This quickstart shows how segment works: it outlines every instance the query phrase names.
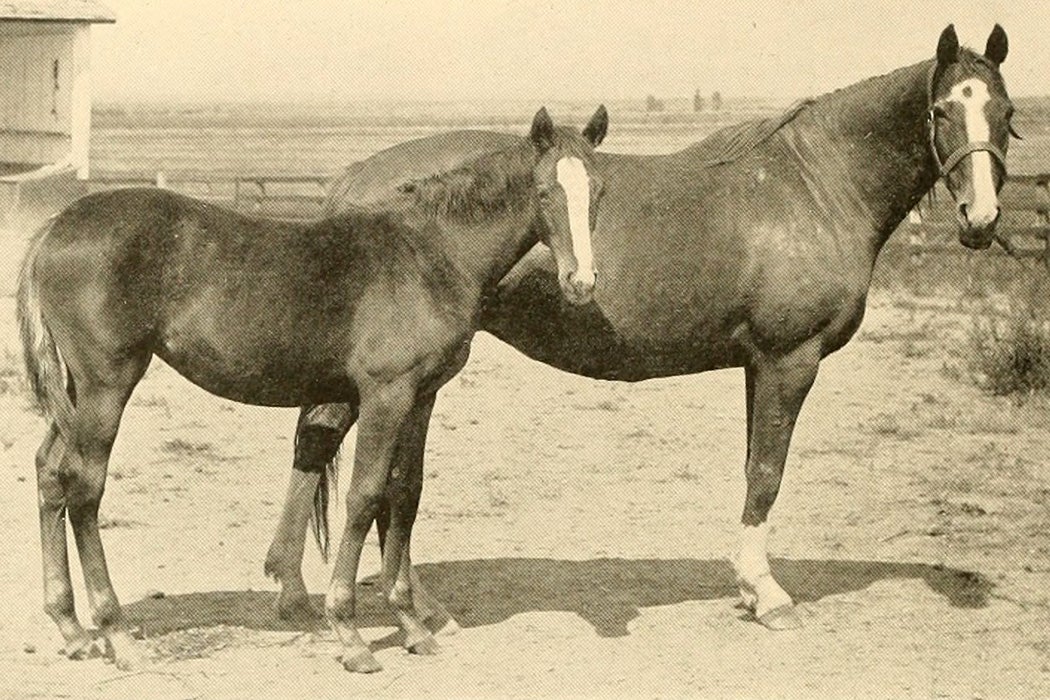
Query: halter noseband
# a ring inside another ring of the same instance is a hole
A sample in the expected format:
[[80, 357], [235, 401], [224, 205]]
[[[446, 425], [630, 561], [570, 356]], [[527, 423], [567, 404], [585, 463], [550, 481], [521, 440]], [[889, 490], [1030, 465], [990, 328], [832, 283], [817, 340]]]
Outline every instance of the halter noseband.
[[934, 62], [929, 71], [927, 80], [928, 108], [926, 116], [931, 154], [938, 168], [938, 178], [944, 178], [967, 156], [975, 152], [982, 151], [990, 153], [1006, 173], [1006, 157], [1000, 148], [990, 141], [970, 141], [955, 150], [943, 162], [937, 149], [936, 140], [937, 127], [934, 100], [934, 78], [938, 63]]

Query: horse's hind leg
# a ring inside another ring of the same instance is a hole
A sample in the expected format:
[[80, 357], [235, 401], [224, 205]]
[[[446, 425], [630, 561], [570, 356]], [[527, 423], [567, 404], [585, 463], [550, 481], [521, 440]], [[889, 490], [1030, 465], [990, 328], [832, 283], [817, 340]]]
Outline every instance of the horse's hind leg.
[[397, 441], [405, 420], [412, 408], [416, 397], [416, 382], [413, 376], [404, 376], [381, 384], [362, 388], [360, 414], [351, 483], [346, 499], [347, 521], [334, 566], [332, 580], [325, 601], [326, 618], [341, 640], [343, 648], [343, 665], [347, 670], [365, 673], [379, 671], [381, 667], [358, 632], [355, 619], [355, 592], [357, 571], [365, 539], [379, 511], [389, 479]]
[[747, 492], [742, 519], [742, 538], [739, 554], [733, 559], [743, 602], [752, 608], [759, 622], [773, 629], [797, 628], [801, 624], [793, 607], [793, 601], [773, 577], [769, 566], [767, 549], [768, 533], [768, 514], [777, 496], [795, 422], [804, 400], [816, 376], [820, 358], [819, 347], [816, 339], [785, 355], [772, 357], [756, 351], [746, 370], [748, 413], [748, 455], [746, 465]]
[[118, 367], [107, 368], [107, 384], [89, 380], [76, 381], [77, 398], [72, 427], [74, 433], [66, 451], [63, 478], [65, 499], [78, 550], [94, 621], [109, 643], [117, 667], [126, 669], [134, 665], [140, 658], [138, 650], [131, 637], [109, 575], [99, 530], [98, 511], [104, 488], [109, 458], [124, 408], [134, 386], [141, 377], [148, 363], [147, 357], [125, 361]]
[[411, 565], [410, 548], [411, 532], [417, 512], [422, 489], [425, 446], [427, 431], [436, 396], [429, 394], [418, 399], [401, 431], [381, 516], [382, 562], [382, 582], [384, 595], [394, 610], [405, 633], [404, 645], [411, 652], [421, 654], [437, 653], [439, 647], [425, 621], [439, 614], [444, 614], [445, 619], [436, 622], [454, 622], [441, 606], [424, 592]]
[[351, 404], [325, 404], [303, 407], [296, 428], [294, 463], [279, 523], [266, 557], [264, 569], [266, 574], [280, 581], [281, 590], [276, 603], [278, 617], [285, 619], [311, 619], [319, 615], [310, 603], [302, 572], [305, 539], [317, 489], [329, 487], [321, 481], [329, 464], [335, 459], [344, 437], [357, 419], [357, 407]]
[[57, 625], [65, 641], [64, 653], [71, 659], [82, 659], [99, 653], [90, 636], [77, 619], [69, 566], [66, 530], [66, 500], [62, 480], [62, 464], [67, 450], [65, 441], [56, 427], [52, 422], [36, 456], [39, 512], [43, 561], [44, 609]]

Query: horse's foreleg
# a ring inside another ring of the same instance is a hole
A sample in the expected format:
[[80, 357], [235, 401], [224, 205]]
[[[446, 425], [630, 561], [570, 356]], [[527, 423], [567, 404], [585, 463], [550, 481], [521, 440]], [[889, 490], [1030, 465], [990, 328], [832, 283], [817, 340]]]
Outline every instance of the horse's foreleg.
[[278, 616], [284, 619], [301, 618], [311, 619], [317, 616], [317, 611], [311, 606], [302, 573], [302, 564], [306, 535], [318, 487], [329, 488], [321, 482], [325, 471], [334, 459], [346, 434], [357, 419], [357, 408], [351, 404], [326, 404], [302, 407], [296, 430], [294, 461], [287, 492], [278, 526], [268, 551], [264, 567], [266, 574], [280, 581], [281, 589], [276, 605]]
[[90, 636], [77, 619], [69, 565], [66, 529], [66, 500], [62, 480], [62, 464], [67, 452], [66, 442], [52, 423], [36, 455], [37, 481], [43, 564], [44, 609], [58, 627], [65, 641], [64, 654], [73, 659], [80, 659], [99, 654]]
[[339, 637], [343, 647], [343, 665], [347, 670], [359, 672], [374, 672], [382, 669], [357, 630], [355, 618], [355, 584], [360, 557], [366, 536], [379, 511], [389, 479], [398, 437], [416, 398], [416, 384], [414, 378], [405, 376], [383, 384], [362, 389], [360, 415], [351, 484], [346, 499], [347, 521], [335, 561], [332, 579], [325, 601], [326, 618]]
[[[439, 647], [425, 621], [444, 611], [419, 588], [418, 577], [412, 569], [410, 553], [411, 530], [414, 523], [422, 490], [423, 470], [426, 436], [435, 399], [435, 394], [419, 398], [401, 431], [381, 516], [377, 521], [380, 530], [383, 554], [381, 579], [385, 596], [397, 615], [405, 636], [404, 646], [411, 652], [421, 654], [437, 653]], [[445, 612], [445, 619], [436, 622], [452, 621]]]
[[748, 416], [748, 454], [746, 464], [747, 491], [742, 520], [742, 535], [739, 552], [733, 561], [743, 602], [752, 609], [760, 623], [774, 629], [785, 629], [801, 626], [791, 598], [772, 577], [768, 560], [768, 514], [778, 494], [793, 429], [803, 402], [816, 376], [820, 359], [819, 344], [816, 339], [787, 354], [773, 357], [756, 351], [746, 369]]
[[130, 384], [111, 387], [79, 385], [74, 421], [75, 437], [72, 441], [67, 470], [63, 473], [67, 508], [78, 550], [94, 622], [103, 633], [111, 648], [116, 666], [123, 669], [131, 668], [141, 660], [141, 655], [131, 636], [110, 578], [99, 530], [98, 517], [99, 506], [104, 490], [109, 458], [124, 408], [134, 382]]

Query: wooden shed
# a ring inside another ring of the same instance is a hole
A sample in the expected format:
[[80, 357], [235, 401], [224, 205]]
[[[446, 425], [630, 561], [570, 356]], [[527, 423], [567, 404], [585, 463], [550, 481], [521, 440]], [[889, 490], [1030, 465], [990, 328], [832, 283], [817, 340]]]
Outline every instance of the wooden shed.
[[0, 220], [9, 219], [14, 210], [26, 204], [26, 199], [46, 195], [48, 190], [68, 188], [71, 182], [88, 178], [91, 115], [90, 30], [92, 24], [115, 22], [114, 14], [97, 0], [0, 0]]
[[113, 12], [95, 0], [0, 0], [0, 296], [13, 292], [15, 273], [30, 230], [39, 221], [85, 192], [89, 168], [89, 142], [91, 123], [90, 34], [91, 24], [115, 22]]

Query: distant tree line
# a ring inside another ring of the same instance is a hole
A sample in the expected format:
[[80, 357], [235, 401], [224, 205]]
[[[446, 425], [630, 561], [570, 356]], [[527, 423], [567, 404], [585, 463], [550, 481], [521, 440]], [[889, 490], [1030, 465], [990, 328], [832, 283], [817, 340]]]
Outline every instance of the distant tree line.
[[[698, 88], [693, 97], [693, 112], [702, 112], [708, 109], [715, 112], [720, 111], [723, 107], [723, 99], [720, 91], [714, 91], [707, 101]], [[651, 94], [646, 96], [645, 105], [646, 112], [660, 112], [665, 111], [666, 105], [664, 101]]]
[[[699, 89], [697, 89], [694, 95], [693, 102], [693, 106], [694, 112], [700, 112], [705, 111], [706, 106], [706, 102]], [[718, 91], [714, 91], [710, 98], [710, 107], [712, 111], [721, 111], [723, 104], [722, 94]]]

